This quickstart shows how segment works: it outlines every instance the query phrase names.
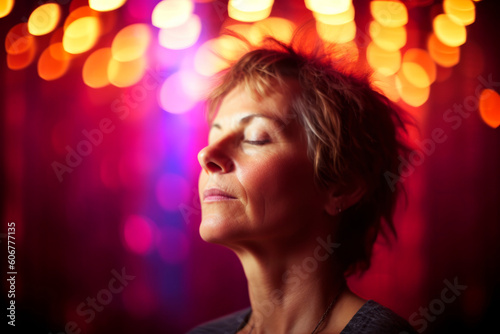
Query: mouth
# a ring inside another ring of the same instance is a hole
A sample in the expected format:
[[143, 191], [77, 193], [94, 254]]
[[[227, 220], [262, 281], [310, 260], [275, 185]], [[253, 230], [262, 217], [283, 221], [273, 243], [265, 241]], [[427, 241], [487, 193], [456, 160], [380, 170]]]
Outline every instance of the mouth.
[[211, 202], [222, 201], [233, 200], [237, 198], [219, 189], [215, 188], [211, 188], [206, 190], [203, 193], [203, 201], [206, 202]]

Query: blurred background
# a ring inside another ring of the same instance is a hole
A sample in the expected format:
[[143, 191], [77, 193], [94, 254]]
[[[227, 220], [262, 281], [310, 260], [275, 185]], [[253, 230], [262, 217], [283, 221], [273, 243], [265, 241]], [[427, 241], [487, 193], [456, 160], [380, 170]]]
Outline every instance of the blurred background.
[[[368, 65], [374, 70], [374, 85], [417, 118], [419, 130], [412, 133], [418, 147], [408, 161], [401, 161], [402, 182], [407, 186], [407, 204], [403, 200], [397, 212], [398, 239], [390, 244], [382, 239], [376, 245], [372, 268], [362, 276], [349, 278], [351, 287], [362, 296], [392, 308], [422, 333], [484, 332], [498, 313], [500, 261], [500, 93], [499, 2], [491, 0], [331, 1], [213, 0], [94, 0], [23, 1], [1, 0], [0, 5], [0, 35], [6, 46], [0, 54], [1, 164], [2, 229], [0, 233], [3, 312], [13, 299], [16, 307], [15, 329], [38, 333], [183, 333], [200, 323], [248, 306], [245, 277], [237, 259], [229, 250], [202, 242], [198, 234], [200, 215], [197, 193], [198, 162], [195, 155], [206, 143], [207, 128], [202, 99], [211, 85], [210, 76], [228, 65], [217, 54], [233, 60], [243, 51], [235, 38], [219, 36], [224, 28], [240, 32], [256, 45], [267, 33], [287, 42], [295, 26], [311, 21], [319, 38], [338, 45], [337, 52], [348, 55], [361, 67]], [[15, 225], [15, 268], [7, 268], [7, 234], [12, 221]], [[8, 272], [15, 271], [15, 297], [9, 296]]]

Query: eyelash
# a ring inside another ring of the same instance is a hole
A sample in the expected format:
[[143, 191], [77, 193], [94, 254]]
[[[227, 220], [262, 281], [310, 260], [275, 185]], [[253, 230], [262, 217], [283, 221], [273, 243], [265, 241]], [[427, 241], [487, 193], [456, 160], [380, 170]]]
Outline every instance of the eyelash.
[[244, 142], [252, 145], [256, 145], [260, 146], [266, 144], [270, 142], [269, 140], [254, 140], [256, 141], [248, 140], [244, 140]]

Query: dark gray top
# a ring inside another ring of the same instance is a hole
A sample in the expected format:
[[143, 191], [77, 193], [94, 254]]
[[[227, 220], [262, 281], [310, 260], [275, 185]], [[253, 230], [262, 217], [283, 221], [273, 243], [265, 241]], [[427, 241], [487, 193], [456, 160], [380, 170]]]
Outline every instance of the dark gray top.
[[[379, 304], [372, 300], [369, 300], [362, 306], [349, 322], [340, 334], [353, 334], [357, 333], [370, 334], [416, 334], [416, 331], [410, 326], [408, 322], [389, 309]], [[234, 334], [239, 330], [244, 327], [251, 314], [251, 308], [245, 309], [201, 325], [188, 332], [188, 334]]]

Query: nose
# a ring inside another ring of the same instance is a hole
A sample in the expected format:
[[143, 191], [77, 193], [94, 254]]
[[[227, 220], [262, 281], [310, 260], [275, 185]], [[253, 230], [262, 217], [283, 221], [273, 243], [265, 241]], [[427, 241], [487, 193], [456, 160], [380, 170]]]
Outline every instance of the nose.
[[234, 168], [234, 164], [232, 160], [225, 151], [223, 147], [221, 147], [216, 143], [204, 147], [198, 154], [198, 160], [200, 164], [203, 169], [207, 174], [218, 173], [228, 173]]

